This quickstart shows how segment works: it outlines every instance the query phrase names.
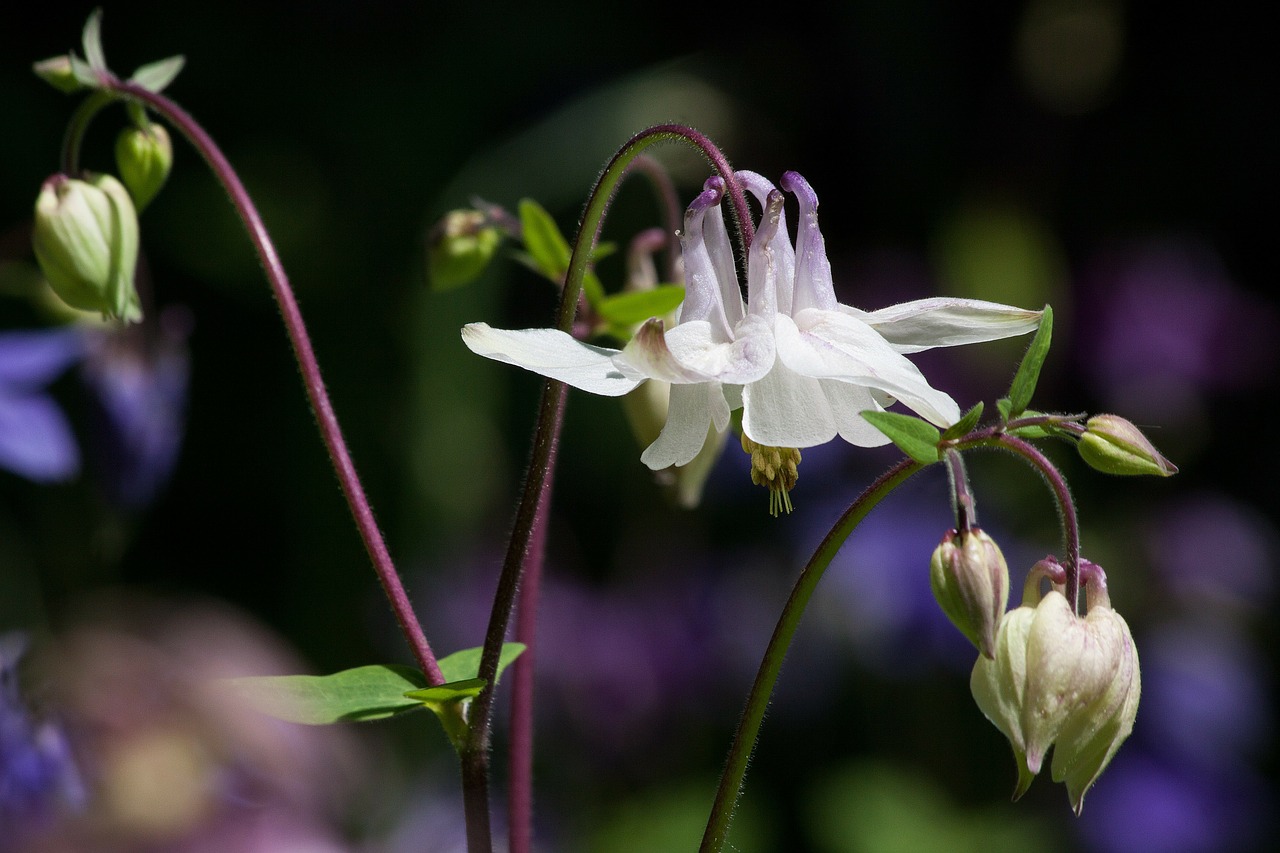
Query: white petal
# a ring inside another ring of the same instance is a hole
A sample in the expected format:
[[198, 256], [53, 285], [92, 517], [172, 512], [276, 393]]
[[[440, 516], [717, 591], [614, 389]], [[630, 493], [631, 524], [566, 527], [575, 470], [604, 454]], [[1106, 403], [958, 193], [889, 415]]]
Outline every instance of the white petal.
[[851, 444], [862, 447], [876, 447], [889, 443], [890, 439], [882, 432], [870, 424], [860, 413], [867, 410], [882, 411], [883, 407], [875, 398], [875, 392], [862, 386], [835, 380], [818, 380], [829, 403], [840, 437]]
[[711, 382], [697, 385], [672, 385], [667, 421], [658, 437], [642, 454], [641, 461], [652, 470], [688, 464], [700, 452], [712, 426], [719, 432], [728, 427], [729, 409], [718, 383]]
[[473, 323], [462, 327], [463, 342], [475, 353], [496, 360], [516, 365], [591, 393], [617, 397], [628, 392], [644, 381], [644, 377], [623, 375], [611, 358], [619, 351], [583, 344], [562, 331], [549, 329], [505, 330], [494, 329], [484, 323]]
[[825, 248], [825, 241], [818, 226], [817, 215], [818, 198], [809, 184], [796, 172], [788, 172], [783, 175], [781, 183], [784, 190], [795, 193], [799, 204], [799, 212], [795, 250], [796, 256], [794, 291], [791, 314], [810, 308], [836, 310], [838, 303], [834, 293], [831, 270]]
[[779, 316], [775, 325], [778, 358], [800, 374], [816, 378], [835, 379], [864, 386], [890, 394], [928, 420], [939, 426], [949, 426], [960, 417], [959, 407], [948, 395], [931, 387], [915, 365], [898, 353], [876, 332], [859, 320], [844, 313], [809, 309], [799, 313], [795, 319]]
[[743, 431], [754, 441], [767, 446], [803, 448], [826, 443], [837, 435], [836, 422], [820, 383], [814, 379], [797, 374], [779, 360], [764, 378], [743, 388]]
[[[713, 376], [688, 366], [669, 348], [664, 331], [664, 322], [658, 318], [652, 318], [644, 323], [620, 353], [613, 360], [616, 367], [625, 375], [638, 375], [653, 379], [658, 379], [675, 384], [707, 382]], [[730, 347], [729, 343], [713, 343], [709, 340], [714, 333], [714, 324], [703, 321], [689, 321], [675, 328], [686, 328], [685, 337], [694, 337], [710, 349]]]
[[1025, 334], [1037, 329], [1042, 313], [987, 301], [939, 297], [898, 304], [872, 312], [863, 312], [841, 306], [848, 313], [861, 319], [887, 339], [899, 352], [910, 353], [937, 347], [962, 345], [1005, 338]]
[[721, 297], [724, 315], [731, 329], [746, 314], [734, 259], [734, 253], [724, 221], [721, 207], [718, 205], [707, 212], [703, 230], [706, 250], [714, 270]]
[[748, 254], [748, 313], [771, 322], [779, 310], [779, 276], [780, 270], [778, 252], [774, 245], [782, 224], [784, 196], [775, 189], [769, 194], [768, 201]]
[[773, 331], [770, 325], [757, 316], [749, 315], [734, 329], [734, 340], [729, 343], [717, 343], [711, 339], [709, 328], [704, 324], [693, 323], [681, 324], [666, 333], [665, 342], [674, 356], [682, 365], [703, 375], [730, 384], [745, 384], [763, 377], [773, 365], [775, 358]]
[[[719, 207], [724, 182], [717, 177], [707, 181], [705, 190], [687, 208], [681, 240], [682, 257], [684, 261], [686, 296], [679, 310], [679, 322], [709, 321], [714, 340], [721, 342], [730, 340], [732, 327], [742, 315], [741, 297], [734, 277], [732, 299], [737, 305], [725, 305], [718, 266], [724, 262], [718, 256], [729, 242]], [[737, 307], [730, 319], [726, 310]], [[730, 253], [729, 264], [732, 274], [732, 257]]]
[[[779, 210], [778, 227], [772, 238], [768, 241], [777, 271], [776, 287], [777, 303], [777, 310], [784, 313], [791, 313], [793, 285], [796, 265], [796, 253], [790, 239], [784, 207]], [[769, 207], [769, 194], [776, 189], [772, 183], [757, 173], [740, 169], [735, 174], [744, 187], [756, 197], [762, 209]]]

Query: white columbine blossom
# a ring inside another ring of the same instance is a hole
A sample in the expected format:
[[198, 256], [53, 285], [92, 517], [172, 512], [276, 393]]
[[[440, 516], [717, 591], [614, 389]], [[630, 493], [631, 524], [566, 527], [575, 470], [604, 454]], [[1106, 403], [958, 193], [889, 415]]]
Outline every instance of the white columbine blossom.
[[711, 426], [723, 433], [733, 410], [743, 408], [742, 431], [760, 446], [802, 448], [822, 444], [838, 435], [857, 446], [880, 446], [889, 440], [859, 415], [864, 410], [880, 410], [897, 400], [941, 428], [957, 421], [961, 410], [950, 396], [932, 387], [904, 353], [998, 339], [1032, 331], [1041, 313], [984, 301], [948, 298], [924, 299], [868, 313], [837, 302], [823, 238], [817, 224], [817, 196], [801, 175], [788, 171], [781, 180], [782, 189], [795, 195], [800, 207], [795, 247], [790, 242], [783, 209], [784, 195], [759, 174], [738, 171], [737, 177], [765, 208], [748, 256], [748, 297], [744, 305], [735, 270], [734, 255], [721, 211], [724, 181], [713, 176], [687, 210], [681, 239], [687, 291], [675, 325], [667, 331], [659, 318], [648, 320], [622, 350], [592, 346], [554, 329], [499, 330], [478, 322], [462, 329], [463, 341], [475, 353], [525, 368], [592, 393], [619, 397], [650, 378], [671, 382], [669, 417], [659, 437], [643, 452], [642, 461], [653, 470], [689, 463], [702, 447]]

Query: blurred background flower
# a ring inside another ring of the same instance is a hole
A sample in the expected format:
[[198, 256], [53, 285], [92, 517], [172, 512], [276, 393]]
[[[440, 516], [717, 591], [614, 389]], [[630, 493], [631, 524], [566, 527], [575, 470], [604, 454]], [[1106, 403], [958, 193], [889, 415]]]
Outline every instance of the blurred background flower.
[[[438, 650], [477, 645], [527, 445], [538, 382], [467, 354], [457, 329], [476, 319], [511, 328], [546, 325], [555, 290], [504, 254], [475, 285], [435, 294], [423, 282], [429, 225], [477, 195], [510, 209], [533, 196], [570, 230], [600, 164], [633, 132], [654, 121], [685, 120], [712, 135], [737, 165], [773, 177], [797, 168], [823, 190], [822, 224], [841, 302], [870, 309], [934, 293], [1056, 308], [1056, 339], [1037, 399], [1047, 408], [1115, 412], [1138, 423], [1182, 471], [1168, 482], [1106, 479], [1053, 445], [1081, 504], [1086, 553], [1107, 569], [1113, 600], [1135, 632], [1148, 685], [1133, 736], [1075, 821], [1060, 787], [1038, 782], [1016, 806], [1008, 746], [971, 703], [964, 641], [941, 616], [928, 593], [927, 557], [949, 523], [942, 480], [922, 475], [875, 513], [826, 578], [790, 655], [754, 766], [734, 841], [743, 851], [894, 851], [980, 837], [1018, 848], [1106, 851], [1266, 850], [1274, 804], [1274, 633], [1263, 616], [1275, 592], [1275, 465], [1264, 432], [1277, 382], [1271, 206], [1278, 137], [1265, 121], [1270, 31], [1245, 10], [1098, 0], [1044, 0], [964, 9], [936, 0], [810, 4], [801, 39], [733, 15], [685, 40], [664, 10], [588, 3], [497, 4], [482, 25], [471, 7], [382, 1], [352, 10], [238, 0], [182, 11], [146, 0], [106, 8], [106, 48], [120, 68], [181, 52], [189, 62], [170, 93], [207, 123], [260, 201], [294, 281], [356, 462]], [[406, 658], [335, 486], [260, 270], [223, 196], [187, 146], [176, 144], [174, 175], [142, 219], [142, 241], [160, 306], [189, 306], [145, 346], [50, 353], [43, 372], [0, 355], [0, 426], [41, 416], [72, 431], [0, 428], [0, 628], [28, 631], [49, 684], [33, 720], [80, 720], [98, 704], [54, 687], [82, 683], [68, 644], [94, 591], [118, 585], [233, 602], [291, 641], [315, 672]], [[541, 838], [564, 850], [692, 849], [752, 670], [792, 579], [818, 537], [894, 453], [806, 453], [791, 518], [771, 520], [735, 446], [718, 460], [699, 511], [675, 511], [651, 481], [616, 402], [573, 395], [568, 406], [543, 612], [537, 772]], [[21, 126], [0, 140], [0, 235], [19, 232], [55, 159], [72, 103], [31, 76], [28, 63], [67, 51], [93, 4], [74, 2], [0, 13], [0, 107]], [[440, 734], [410, 718], [358, 730], [379, 745], [380, 802], [367, 823], [336, 827], [274, 781], [254, 789], [321, 845], [407, 845], [426, 825], [447, 850], [455, 768]], [[983, 526], [1001, 543], [1015, 576], [1059, 544], [1052, 504], [1041, 482], [1003, 455], [971, 460]], [[1022, 341], [919, 356], [922, 371], [964, 405], [1003, 394]], [[189, 749], [217, 725], [166, 693], [162, 749], [145, 766], [187, 766], [192, 779], [245, 778], [236, 750]], [[242, 815], [218, 787], [197, 787], [184, 842], [235, 845], [217, 816]], [[621, 244], [663, 216], [642, 181], [624, 184], [603, 237]], [[0, 293], [18, 294], [30, 285], [26, 243], [0, 237]], [[700, 159], [671, 146], [658, 151], [688, 201], [707, 173]], [[0, 339], [48, 322], [28, 300], [0, 298]], [[82, 449], [86, 476], [40, 486], [12, 460], [44, 458], [45, 471], [70, 472], [68, 447]], [[119, 111], [107, 111], [85, 143], [86, 166], [107, 169]], [[144, 705], [101, 730], [103, 743], [132, 744], [158, 717]], [[106, 644], [122, 661], [95, 658], [99, 673], [131, 679], [131, 641]], [[622, 284], [622, 253], [597, 265], [607, 288]], [[102, 415], [130, 434], [101, 452]], [[86, 366], [90, 358], [112, 365], [110, 381]]]

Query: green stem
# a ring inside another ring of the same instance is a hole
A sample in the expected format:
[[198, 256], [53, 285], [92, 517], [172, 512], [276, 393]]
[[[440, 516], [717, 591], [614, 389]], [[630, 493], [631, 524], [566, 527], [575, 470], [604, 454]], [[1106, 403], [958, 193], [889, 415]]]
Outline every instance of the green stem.
[[806, 606], [826, 570], [843, 544], [872, 509], [897, 487], [926, 466], [907, 458], [899, 462], [868, 487], [840, 518], [820, 544], [799, 576], [782, 612], [764, 655], [732, 744], [700, 848], [700, 853], [719, 853], [725, 845], [732, 816], [741, 793], [746, 770], [758, 736], [768, 703], [776, 683], [787, 651], [801, 620]]
[[61, 170], [65, 174], [74, 178], [80, 170], [80, 157], [83, 140], [89, 126], [100, 111], [115, 101], [115, 96], [107, 91], [96, 91], [91, 94], [79, 105], [69, 121], [63, 140], [61, 155]]
[[[532, 561], [531, 545], [540, 505], [549, 486], [560, 431], [566, 385], [550, 379], [544, 384], [526, 479], [497, 588], [482, 651], [479, 677], [486, 681], [486, 688], [474, 699], [469, 712], [471, 735], [461, 754], [464, 796], [468, 825], [468, 850], [472, 853], [488, 853], [492, 849], [488, 797], [494, 690], [494, 678], [526, 566]], [[744, 240], [748, 242], [753, 231], [744, 193], [726, 158], [710, 140], [693, 129], [675, 124], [654, 126], [632, 137], [606, 165], [588, 198], [567, 270], [555, 325], [564, 332], [571, 333], [587, 266], [617, 186], [632, 161], [651, 145], [666, 141], [686, 141], [702, 152], [725, 181]], [[526, 786], [532, 783], [526, 779], [511, 779], [512, 786]], [[521, 713], [531, 713], [532, 702], [520, 702]], [[526, 829], [513, 829], [513, 837], [529, 837]], [[517, 765], [524, 769], [532, 763], [523, 759]]]

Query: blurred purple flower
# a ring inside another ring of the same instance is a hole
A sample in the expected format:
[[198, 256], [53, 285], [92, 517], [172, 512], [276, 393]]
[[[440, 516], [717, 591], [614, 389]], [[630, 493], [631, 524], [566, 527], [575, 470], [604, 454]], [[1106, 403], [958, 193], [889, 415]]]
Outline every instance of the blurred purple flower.
[[109, 500], [121, 507], [135, 509], [147, 505], [168, 479], [176, 463], [183, 435], [190, 364], [186, 347], [191, 321], [185, 309], [171, 307], [163, 310], [148, 338], [148, 325], [117, 328], [111, 333], [92, 336], [82, 376], [92, 392], [94, 420], [89, 436], [90, 457], [99, 473], [99, 480]]
[[171, 308], [163, 311], [156, 322], [141, 326], [100, 328], [77, 326], [31, 331], [9, 332], [0, 335], [0, 466], [39, 483], [69, 480], [80, 472], [81, 455], [65, 414], [47, 391], [48, 385], [74, 364], [79, 363], [94, 419], [89, 435], [89, 450], [100, 484], [112, 504], [133, 510], [148, 503], [169, 476], [176, 461], [183, 433], [188, 375], [188, 358], [185, 343], [190, 323], [184, 310]]
[[63, 807], [77, 807], [83, 804], [84, 791], [66, 739], [61, 730], [51, 722], [35, 723], [27, 713], [18, 690], [16, 666], [25, 649], [25, 638], [18, 634], [0, 634], [0, 831], [0, 851], [15, 850], [23, 838], [38, 829]]
[[1225, 495], [1207, 492], [1185, 496], [1179, 503], [1160, 512], [1146, 534], [1148, 557], [1164, 583], [1186, 604], [1201, 609], [1208, 605], [1226, 605], [1233, 609], [1256, 609], [1264, 607], [1274, 593], [1274, 557], [1278, 537], [1272, 524], [1255, 509]]
[[1160, 753], [1191, 766], [1230, 773], [1257, 760], [1270, 735], [1271, 716], [1261, 662], [1247, 642], [1225, 626], [1198, 624], [1165, 628], [1153, 636], [1144, 637], [1141, 648], [1144, 676], [1140, 734], [1142, 742], [1158, 747]]
[[1104, 853], [1228, 853], [1266, 849], [1260, 845], [1271, 808], [1266, 791], [1256, 779], [1244, 773], [1211, 774], [1185, 769], [1138, 750], [1124, 749], [1100, 778], [1077, 826], [1091, 849]]
[[85, 354], [85, 339], [78, 327], [53, 330], [8, 332], [0, 335], [0, 466], [35, 482], [56, 482], [71, 479], [80, 471], [80, 454], [67, 419], [58, 405], [47, 392], [47, 387]]
[[1086, 299], [1080, 312], [1079, 331], [1086, 370], [1093, 375], [1109, 404], [1152, 417], [1163, 415], [1162, 422], [1181, 419], [1198, 406], [1198, 398], [1206, 392], [1249, 387], [1268, 379], [1276, 356], [1276, 313], [1270, 304], [1236, 286], [1213, 249], [1194, 240], [1167, 240], [1138, 246], [1100, 257], [1083, 278]]

